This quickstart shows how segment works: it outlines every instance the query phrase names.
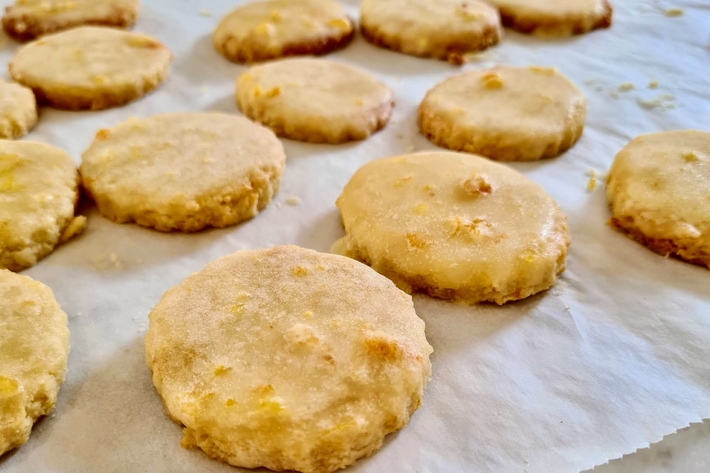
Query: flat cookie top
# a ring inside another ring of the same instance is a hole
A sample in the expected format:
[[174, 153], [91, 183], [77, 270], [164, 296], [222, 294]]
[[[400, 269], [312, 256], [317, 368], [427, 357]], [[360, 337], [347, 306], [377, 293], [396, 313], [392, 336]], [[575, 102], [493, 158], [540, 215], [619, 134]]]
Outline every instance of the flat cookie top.
[[553, 263], [565, 254], [569, 238], [566, 226], [566, 219], [553, 199], [538, 185], [512, 169], [479, 156], [445, 152], [431, 152], [375, 160], [359, 168], [337, 201], [347, 233], [373, 261], [387, 261], [397, 273], [405, 275], [433, 275], [441, 289], [485, 285], [494, 288], [505, 288], [513, 281], [535, 280], [537, 270]]
[[94, 197], [107, 199], [114, 206], [125, 209], [165, 211], [185, 209], [200, 210], [199, 199], [206, 195], [231, 195], [236, 188], [252, 189], [251, 175], [275, 169], [282, 169], [286, 159], [282, 145], [272, 132], [242, 117], [216, 113], [175, 113], [158, 115], [144, 119], [131, 119], [109, 130], [99, 130], [94, 141], [84, 154], [80, 169], [84, 185]]
[[[363, 0], [361, 7], [363, 27], [392, 42], [392, 38], [397, 38], [401, 48], [413, 54], [417, 48], [422, 56], [428, 51], [450, 52], [455, 51], [464, 52], [484, 48], [472, 46], [477, 42], [474, 38], [482, 38], [495, 33], [497, 43], [501, 28], [499, 12], [485, 1], [471, 0], [464, 2], [460, 0]], [[485, 46], [492, 44], [486, 41]]]
[[0, 261], [4, 261], [8, 254], [30, 249], [34, 246], [49, 245], [53, 247], [60, 239], [61, 233], [74, 217], [76, 202], [78, 198], [78, 173], [72, 158], [61, 150], [42, 143], [24, 142], [0, 141]]
[[622, 149], [617, 155], [609, 174], [607, 192], [615, 216], [619, 218], [633, 217], [633, 225], [650, 237], [657, 238], [697, 240], [697, 246], [710, 245], [710, 133], [690, 130], [655, 133], [639, 136]]
[[18, 84], [11, 83], [0, 80], [0, 138], [16, 138], [27, 132], [29, 128], [35, 125], [37, 118], [36, 101], [33, 92], [29, 89]]
[[267, 453], [276, 441], [284, 451], [303, 457], [322, 449], [324, 439], [345, 440], [350, 448], [360, 432], [366, 439], [371, 430], [381, 430], [389, 417], [404, 415], [414, 393], [420, 393], [432, 369], [428, 358], [432, 350], [425, 337], [423, 321], [415, 314], [411, 297], [396, 288], [391, 282], [364, 265], [349, 259], [292, 246], [283, 246], [260, 250], [237, 252], [214, 261], [167, 292], [150, 314], [150, 327], [146, 335], [147, 360], [155, 385], [172, 417], [205, 436], [236, 446], [266, 437], [260, 448]]
[[0, 439], [0, 454], [24, 443], [34, 421], [51, 410], [64, 377], [69, 349], [69, 333], [67, 327], [67, 317], [57, 303], [51, 290], [46, 286], [28, 277], [15, 274], [9, 271], [0, 269], [0, 354]]
[[490, 0], [491, 3], [499, 8], [513, 8], [522, 13], [534, 14], [547, 16], [551, 18], [563, 18], [566, 16], [599, 16], [605, 13], [606, 0]]
[[477, 136], [493, 140], [512, 137], [518, 142], [541, 141], [545, 144], [569, 133], [569, 129], [578, 122], [583, 125], [586, 114], [586, 99], [579, 89], [555, 69], [536, 67], [520, 68], [499, 66], [489, 70], [468, 72], [453, 77], [439, 84], [429, 91], [421, 105], [421, 111], [452, 125], [455, 130], [469, 130]]
[[361, 126], [365, 129], [383, 107], [389, 108], [393, 100], [393, 94], [389, 89], [367, 73], [347, 65], [320, 59], [308, 59], [283, 60], [253, 67], [239, 77], [237, 84], [237, 93], [242, 101], [264, 110], [264, 122], [279, 121], [295, 126], [319, 128], [325, 130], [335, 126], [341, 126], [346, 122], [358, 127], [358, 122], [364, 122]]
[[[220, 52], [231, 59], [247, 61], [260, 60], [294, 54], [315, 54], [323, 52], [323, 44], [330, 41], [335, 42], [344, 37], [352, 34], [354, 27], [342, 6], [332, 0], [268, 0], [252, 2], [238, 8], [226, 16], [220, 23], [214, 34], [214, 42]], [[239, 52], [240, 47], [249, 50]]]
[[29, 39], [43, 34], [86, 24], [125, 26], [131, 25], [138, 15], [140, 8], [139, 0], [16, 0], [14, 4], [6, 8], [3, 23], [7, 31], [13, 36], [23, 39]]
[[143, 81], [145, 77], [151, 77], [163, 74], [171, 60], [171, 53], [158, 41], [150, 37], [111, 28], [91, 27], [81, 27], [64, 32], [44, 37], [21, 48], [12, 60], [9, 67], [11, 76], [17, 81], [34, 89], [57, 89], [66, 88], [73, 94], [80, 92], [96, 94], [104, 90], [111, 91]]

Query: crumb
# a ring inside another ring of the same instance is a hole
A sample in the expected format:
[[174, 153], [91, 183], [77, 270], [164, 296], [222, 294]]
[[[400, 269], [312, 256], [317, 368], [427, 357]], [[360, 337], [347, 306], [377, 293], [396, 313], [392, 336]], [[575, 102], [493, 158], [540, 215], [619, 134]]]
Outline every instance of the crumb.
[[678, 17], [683, 15], [684, 14], [684, 10], [679, 8], [670, 8], [664, 10], [664, 15], [668, 17]]
[[601, 82], [599, 79], [590, 79], [583, 82], [587, 85], [592, 85]]
[[76, 216], [67, 227], [62, 234], [60, 238], [60, 242], [63, 243], [77, 236], [82, 234], [85, 229], [87, 224], [87, 220], [85, 216]]
[[484, 52], [478, 52], [466, 53], [462, 55], [463, 63], [476, 62], [481, 62], [489, 60], [491, 61], [495, 59], [493, 56], [492, 51], [488, 51]]
[[648, 87], [650, 89], [654, 89], [658, 88], [659, 84], [658, 81], [654, 80], [653, 80], [649, 82]]
[[675, 96], [668, 94], [662, 94], [652, 99], [648, 100], [638, 99], [639, 105], [643, 107], [648, 109], [661, 108], [675, 108], [675, 105], [666, 103], [675, 100]]
[[596, 187], [598, 177], [596, 171], [593, 169], [589, 169], [586, 174], [590, 177], [587, 186], [588, 193], [589, 192], [593, 191]]
[[211, 12], [205, 9], [200, 9], [198, 13], [199, 13], [200, 16], [207, 17], [212, 17], [213, 15]]
[[612, 91], [610, 94], [611, 97], [615, 99], [618, 99], [619, 96], [617, 92], [616, 91]]
[[292, 206], [296, 206], [300, 204], [302, 202], [300, 198], [293, 196], [286, 198], [284, 202], [287, 205]]
[[618, 90], [622, 92], [626, 92], [634, 89], [635, 87], [633, 83], [628, 82], [621, 84], [618, 88]]

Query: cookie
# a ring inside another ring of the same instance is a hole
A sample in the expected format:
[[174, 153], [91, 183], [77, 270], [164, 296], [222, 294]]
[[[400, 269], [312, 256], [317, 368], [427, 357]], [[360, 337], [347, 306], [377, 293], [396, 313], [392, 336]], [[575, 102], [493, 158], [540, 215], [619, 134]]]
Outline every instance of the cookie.
[[287, 59], [253, 67], [239, 77], [236, 84], [236, 102], [245, 115], [271, 128], [279, 136], [307, 142], [337, 144], [352, 140], [362, 140], [384, 127], [389, 120], [394, 103], [392, 92], [365, 72], [346, 65], [319, 59]]
[[576, 86], [554, 69], [537, 67], [520, 68], [499, 66], [489, 70], [467, 72], [450, 78], [430, 90], [419, 107], [418, 121], [421, 131], [435, 144], [456, 151], [465, 151], [501, 161], [530, 161], [557, 156], [575, 144], [582, 134], [586, 117], [587, 107], [586, 98]]
[[611, 224], [653, 251], [666, 256], [673, 256], [691, 263], [710, 268], [710, 133], [690, 130], [654, 133], [640, 136], [633, 140], [617, 154], [608, 176], [607, 195], [612, 215]]
[[221, 21], [213, 36], [213, 42], [217, 51], [229, 60], [241, 63], [249, 63], [296, 55], [319, 55], [331, 52], [348, 44], [354, 36], [354, 25], [340, 5], [332, 0], [268, 0], [249, 3], [234, 10]]
[[6, 7], [5, 14], [2, 19], [3, 28], [8, 35], [18, 40], [23, 41], [31, 40], [43, 35], [84, 25], [96, 25], [126, 28], [134, 24], [138, 16], [140, 8], [139, 0], [16, 0], [13, 5]]
[[49, 414], [53, 410], [60, 387], [64, 381], [69, 350], [69, 336], [67, 316], [58, 305], [50, 288], [28, 277], [15, 274], [9, 271], [0, 269], [0, 356], [0, 442], [0, 456], [24, 444], [28, 439], [34, 423], [39, 417]]
[[0, 80], [0, 139], [16, 139], [21, 137], [28, 133], [36, 124], [38, 120], [36, 102], [33, 92], [29, 89], [14, 83], [10, 83]]
[[538, 185], [510, 168], [478, 156], [446, 152], [429, 152], [375, 160], [359, 168], [337, 200], [346, 236], [334, 245], [334, 251], [366, 263], [393, 281], [406, 292], [423, 292], [433, 297], [469, 303], [489, 301], [500, 304], [525, 298], [551, 287], [564, 269], [570, 238], [566, 218], [555, 201]]
[[207, 227], [226, 227], [254, 217], [269, 203], [277, 191], [286, 160], [282, 144], [271, 131], [240, 117], [215, 113], [175, 113], [154, 116], [146, 119], [131, 119], [111, 129], [99, 129], [94, 141], [84, 154], [80, 168], [84, 189], [95, 201], [102, 215], [118, 223], [132, 222], [162, 231], [196, 232]]
[[456, 64], [464, 62], [463, 54], [483, 50], [499, 42], [502, 35], [500, 16], [497, 10], [482, 0], [470, 0], [463, 2], [459, 0], [363, 0], [361, 7], [361, 30], [365, 38], [374, 44], [410, 55], [447, 60]]
[[142, 96], [154, 89], [167, 78], [172, 55], [160, 42], [152, 38], [111, 28], [91, 27], [81, 27], [44, 37], [23, 47], [16, 53], [9, 66], [10, 74], [15, 81], [32, 89], [40, 103], [67, 110], [98, 110], [125, 104]]
[[171, 419], [184, 427], [182, 445], [187, 448], [198, 447], [211, 457], [240, 467], [309, 472], [333, 472], [377, 451], [387, 434], [402, 429], [421, 402], [424, 387], [430, 375], [432, 348], [425, 338], [424, 323], [415, 313], [411, 297], [396, 288], [390, 281], [363, 265], [349, 259], [292, 246], [284, 246], [252, 251], [241, 251], [216, 260], [166, 293], [151, 313], [149, 329], [145, 339], [147, 360], [155, 386]]
[[62, 151], [46, 144], [29, 142], [0, 141], [0, 268], [18, 271], [32, 266], [53, 251], [55, 247], [82, 232], [86, 224], [86, 218], [82, 216], [75, 217], [75, 208], [79, 197], [78, 186], [78, 173], [72, 158]]
[[595, 29], [611, 27], [613, 8], [607, 0], [488, 0], [499, 9], [504, 25], [525, 33], [546, 37], [563, 37], [585, 33]]

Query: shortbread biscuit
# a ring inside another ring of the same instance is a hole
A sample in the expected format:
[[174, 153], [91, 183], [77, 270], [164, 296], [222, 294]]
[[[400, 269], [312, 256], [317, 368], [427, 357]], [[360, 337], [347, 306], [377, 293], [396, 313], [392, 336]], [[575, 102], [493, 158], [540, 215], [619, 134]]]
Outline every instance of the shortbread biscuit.
[[16, 0], [13, 5], [6, 7], [6, 12], [2, 19], [3, 27], [7, 34], [21, 41], [30, 40], [43, 35], [84, 25], [93, 25], [117, 27], [129, 27], [134, 24], [138, 16], [140, 8], [139, 0]]
[[557, 156], [571, 147], [582, 136], [587, 108], [586, 98], [576, 86], [554, 69], [537, 67], [521, 68], [499, 66], [489, 70], [468, 72], [449, 78], [429, 91], [419, 108], [418, 120], [421, 131], [435, 144], [449, 149], [479, 154], [499, 161], [530, 161]]
[[385, 126], [390, 117], [394, 102], [392, 92], [365, 72], [346, 65], [319, 59], [288, 59], [252, 67], [238, 79], [236, 86], [236, 102], [245, 115], [269, 127], [280, 136], [306, 142], [334, 144], [363, 139]]
[[607, 186], [607, 195], [613, 217], [611, 221], [613, 226], [625, 232], [628, 236], [658, 253], [667, 256], [673, 256], [691, 263], [710, 268], [710, 133], [690, 130], [654, 133], [640, 136], [633, 140], [618, 153], [609, 174]]
[[28, 133], [36, 124], [38, 119], [36, 101], [33, 92], [29, 89], [14, 83], [10, 83], [0, 80], [0, 139], [16, 139], [21, 137]]
[[131, 119], [112, 129], [99, 130], [93, 143], [84, 154], [80, 169], [85, 190], [95, 201], [102, 215], [119, 223], [132, 222], [162, 231], [196, 232], [207, 227], [226, 227], [254, 217], [269, 203], [278, 189], [286, 158], [282, 144], [271, 131], [242, 117], [215, 113], [176, 113], [154, 116], [143, 120]]
[[91, 27], [81, 27], [64, 32], [44, 37], [23, 47], [17, 53], [9, 65], [10, 74], [14, 80], [32, 89], [37, 97], [38, 102], [62, 109], [75, 110], [97, 110], [122, 105], [143, 96], [163, 82], [167, 77], [172, 55], [160, 42], [152, 38], [111, 28]]
[[28, 439], [34, 422], [40, 417], [48, 414], [53, 410], [60, 387], [64, 380], [69, 350], [69, 332], [67, 326], [67, 316], [58, 305], [50, 288], [28, 277], [15, 274], [9, 271], [0, 269], [0, 348], [0, 427], [0, 455], [24, 444]]
[[366, 39], [377, 45], [410, 55], [448, 60], [453, 63], [460, 64], [464, 61], [463, 54], [483, 50], [499, 42], [502, 35], [501, 21], [498, 11], [483, 0], [470, 0], [463, 2], [459, 0], [363, 0], [361, 7], [361, 30]]
[[592, 30], [611, 26], [613, 9], [608, 0], [488, 0], [499, 9], [504, 25], [525, 33], [529, 33], [545, 37], [562, 37], [586, 33]]
[[337, 202], [347, 236], [334, 245], [334, 251], [366, 263], [408, 292], [423, 292], [434, 297], [470, 303], [489, 301], [499, 304], [524, 298], [550, 288], [564, 269], [570, 238], [566, 218], [555, 201], [538, 185], [508, 167], [478, 156], [446, 152], [431, 152], [375, 160], [360, 168], [347, 185]]
[[220, 23], [213, 36], [214, 45], [218, 52], [231, 61], [243, 63], [248, 63], [296, 55], [316, 55], [325, 54], [347, 45], [354, 36], [354, 25], [341, 6], [332, 0], [269, 0], [252, 2], [238, 8], [226, 16]]
[[411, 298], [373, 270], [349, 259], [292, 246], [239, 252], [220, 258], [167, 292], [150, 314], [150, 325], [145, 339], [147, 363], [152, 372], [153, 381], [169, 416], [184, 427], [183, 448], [200, 447], [208, 456], [240, 467], [327, 473], [345, 467], [378, 450], [387, 434], [402, 429], [421, 403], [423, 390], [431, 371], [429, 356], [433, 351], [425, 336], [424, 323], [415, 313]]
[[57, 245], [80, 233], [87, 222], [84, 216], [75, 217], [75, 208], [79, 197], [78, 186], [78, 173], [72, 158], [62, 151], [46, 144], [29, 142], [0, 141], [0, 268], [18, 271], [32, 266], [55, 249]]

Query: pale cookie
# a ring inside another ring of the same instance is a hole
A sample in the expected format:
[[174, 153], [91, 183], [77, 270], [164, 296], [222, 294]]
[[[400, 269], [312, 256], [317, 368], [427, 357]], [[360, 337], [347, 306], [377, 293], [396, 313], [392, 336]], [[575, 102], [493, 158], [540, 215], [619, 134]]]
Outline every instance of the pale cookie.
[[352, 140], [362, 140], [384, 127], [389, 120], [394, 103], [392, 92], [365, 72], [346, 65], [319, 59], [288, 59], [253, 67], [239, 77], [236, 86], [236, 102], [245, 115], [271, 128], [279, 136], [307, 142], [337, 144]]
[[31, 90], [18, 84], [10, 83], [0, 80], [0, 139], [16, 139], [21, 137], [28, 133], [36, 125], [38, 118], [35, 96]]
[[50, 288], [26, 276], [17, 275], [7, 270], [0, 270], [0, 351], [0, 427], [0, 456], [24, 444], [28, 439], [34, 423], [39, 417], [49, 414], [53, 410], [60, 387], [64, 381], [69, 350], [69, 332], [67, 326], [67, 316], [58, 305]]
[[325, 54], [347, 45], [354, 36], [354, 25], [340, 5], [332, 0], [268, 0], [252, 2], [240, 7], [229, 14], [221, 21], [213, 36], [214, 45], [218, 52], [231, 61], [248, 63], [295, 55], [316, 55]]
[[361, 29], [364, 37], [374, 44], [410, 55], [443, 59], [459, 65], [464, 61], [464, 54], [483, 50], [499, 42], [502, 35], [502, 28], [498, 11], [486, 2], [479, 0], [363, 0], [361, 7]]
[[79, 197], [78, 186], [78, 173], [72, 158], [59, 149], [41, 143], [0, 141], [0, 267], [18, 271], [32, 266], [55, 249], [57, 245], [80, 233], [87, 224], [84, 216], [75, 217], [75, 207]]
[[690, 130], [657, 133], [640, 136], [633, 140], [618, 153], [609, 174], [607, 186], [607, 195], [613, 217], [611, 221], [613, 226], [622, 230], [631, 238], [662, 255], [673, 256], [691, 263], [710, 268], [710, 133]]
[[154, 89], [167, 78], [172, 55], [160, 42], [152, 38], [111, 28], [81, 27], [45, 37], [29, 44], [19, 50], [9, 65], [10, 74], [14, 80], [32, 89], [37, 97], [38, 102], [62, 109], [75, 110], [96, 110], [123, 105], [144, 95]]
[[562, 37], [586, 33], [592, 30], [611, 26], [613, 9], [608, 0], [488, 0], [499, 9], [504, 25], [525, 33], [529, 33], [544, 37]]
[[139, 0], [16, 0], [13, 5], [6, 7], [6, 12], [2, 19], [3, 27], [8, 35], [22, 41], [30, 40], [43, 35], [84, 25], [95, 25], [117, 27], [129, 27], [134, 24], [138, 16], [140, 8]]
[[432, 349], [425, 336], [425, 323], [416, 315], [411, 297], [396, 288], [390, 281], [363, 265], [349, 259], [292, 246], [283, 246], [253, 251], [241, 251], [216, 260], [167, 292], [150, 314], [150, 326], [145, 338], [147, 362], [156, 388], [171, 419], [184, 426], [183, 448], [200, 447], [208, 456], [240, 467], [327, 473], [345, 467], [379, 449], [386, 434], [402, 429], [421, 403], [424, 386], [430, 377]]
[[337, 201], [346, 236], [334, 245], [333, 251], [362, 261], [390, 279], [407, 292], [423, 292], [434, 297], [470, 303], [489, 301], [499, 304], [528, 297], [551, 287], [564, 269], [570, 238], [566, 218], [555, 201], [538, 185], [508, 167], [477, 156], [446, 152], [431, 152], [374, 160], [357, 171]]
[[85, 190], [95, 201], [102, 215], [119, 223], [132, 222], [162, 231], [196, 232], [207, 227], [226, 227], [254, 217], [269, 203], [278, 189], [286, 158], [282, 144], [271, 131], [242, 117], [215, 113], [176, 113], [154, 116], [143, 120], [131, 119], [111, 129], [99, 130], [93, 143], [84, 154], [80, 170]]
[[479, 154], [499, 161], [530, 161], [557, 156], [571, 147], [582, 136], [587, 110], [586, 98], [576, 86], [554, 69], [537, 67], [521, 68], [499, 66], [490, 70], [468, 72], [450, 78], [430, 90], [419, 107], [418, 121], [421, 131], [435, 144], [449, 149]]

